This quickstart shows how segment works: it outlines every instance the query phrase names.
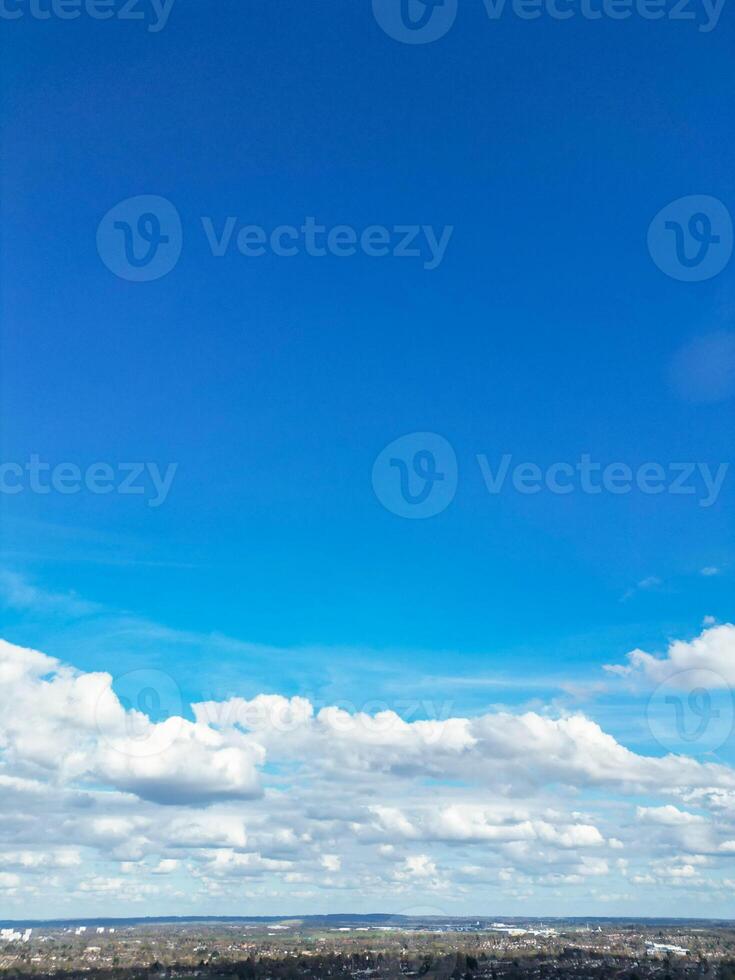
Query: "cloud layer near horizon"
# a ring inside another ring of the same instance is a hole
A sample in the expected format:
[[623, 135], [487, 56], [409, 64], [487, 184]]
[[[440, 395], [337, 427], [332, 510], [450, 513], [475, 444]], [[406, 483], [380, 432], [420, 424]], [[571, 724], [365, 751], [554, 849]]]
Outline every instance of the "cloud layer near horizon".
[[[203, 702], [156, 720], [116, 694], [111, 673], [81, 671], [39, 652], [0, 641], [0, 890], [5, 905], [29, 911], [40, 892], [75, 908], [104, 896], [105, 908], [122, 913], [142, 902], [160, 912], [203, 906], [235, 912], [247, 898], [268, 898], [284, 910], [326, 899], [352, 909], [358, 897], [374, 907], [409, 908], [431, 893], [433, 906], [448, 912], [473, 896], [493, 896], [499, 902], [527, 901], [541, 889], [557, 890], [583, 901], [659, 888], [687, 888], [691, 894], [715, 896], [732, 888], [731, 858], [735, 851], [735, 770], [726, 764], [678, 755], [644, 755], [628, 749], [584, 714], [492, 711], [477, 716], [405, 721], [396, 711], [348, 711], [335, 705], [317, 710], [306, 698], [272, 695]], [[640, 672], [654, 682], [679, 669], [726, 669], [735, 659], [735, 626], [709, 628], [691, 643], [673, 643], [666, 659], [635, 652], [621, 673]]]

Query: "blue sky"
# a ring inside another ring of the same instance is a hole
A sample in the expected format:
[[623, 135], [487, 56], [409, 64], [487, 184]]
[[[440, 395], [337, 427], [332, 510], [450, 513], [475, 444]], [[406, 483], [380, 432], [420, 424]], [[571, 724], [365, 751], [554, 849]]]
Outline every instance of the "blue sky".
[[[489, 17], [482, 2], [461, 1], [453, 28], [431, 44], [405, 45], [381, 30], [369, 2], [276, 3], [176, 1], [162, 30], [147, 31], [147, 21], [33, 18], [3, 21], [2, 461], [23, 465], [35, 454], [46, 463], [177, 466], [163, 504], [150, 507], [152, 493], [0, 494], [5, 639], [21, 648], [36, 648], [82, 672], [160, 670], [175, 677], [187, 704], [267, 693], [331, 703], [426, 698], [470, 719], [490, 710], [583, 711], [625, 746], [658, 757], [665, 751], [646, 726], [647, 687], [634, 691], [604, 669], [637, 648], [665, 657], [669, 642], [733, 620], [732, 475], [727, 473], [711, 505], [697, 469], [690, 494], [518, 493], [509, 479], [499, 494], [487, 493], [477, 455], [496, 470], [504, 454], [546, 469], [589, 456], [601, 465], [696, 464], [713, 473], [731, 458], [735, 397], [732, 263], [703, 282], [683, 282], [659, 268], [647, 246], [648, 225], [667, 203], [705, 194], [734, 210], [732, 13], [726, 5], [713, 31], [687, 20]], [[311, 215], [323, 226], [453, 229], [436, 269], [422, 257], [309, 255], [213, 256], [201, 219], [222, 230], [229, 215], [242, 225], [299, 227]], [[388, 444], [410, 433], [436, 433], [448, 441], [457, 463], [456, 491], [446, 509], [425, 520], [403, 519], [382, 505], [372, 483], [374, 461]], [[166, 198], [181, 218], [182, 254], [170, 273], [149, 283], [113, 275], [97, 248], [97, 228], [114, 205], [143, 194]], [[656, 879], [660, 911], [689, 910]], [[730, 763], [732, 751], [719, 745], [707, 758]], [[174, 898], [141, 899], [165, 913]], [[462, 909], [482, 899], [470, 886]], [[546, 899], [525, 899], [543, 915]], [[650, 683], [664, 675], [639, 667]]]

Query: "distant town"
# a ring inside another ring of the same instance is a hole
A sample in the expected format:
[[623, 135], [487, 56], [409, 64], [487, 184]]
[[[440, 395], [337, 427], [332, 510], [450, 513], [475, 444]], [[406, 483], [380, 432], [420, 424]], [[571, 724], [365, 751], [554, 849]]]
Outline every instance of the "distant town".
[[602, 921], [560, 920], [423, 918], [378, 915], [313, 917], [288, 919], [152, 920], [87, 923], [4, 924], [0, 931], [0, 977], [9, 980], [49, 977], [101, 980], [201, 980], [349, 977], [379, 979], [400, 977], [515, 980], [735, 980], [735, 923], [700, 921], [606, 920]]

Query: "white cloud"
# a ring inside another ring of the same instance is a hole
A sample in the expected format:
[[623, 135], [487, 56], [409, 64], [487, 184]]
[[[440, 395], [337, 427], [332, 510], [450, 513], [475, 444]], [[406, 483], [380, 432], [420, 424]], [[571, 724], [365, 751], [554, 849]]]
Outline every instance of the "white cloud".
[[248, 841], [245, 822], [242, 816], [218, 812], [210, 812], [206, 811], [175, 818], [166, 824], [166, 837], [175, 846], [191, 848], [209, 848], [218, 846], [236, 848], [245, 848]]
[[252, 798], [261, 792], [256, 767], [264, 761], [264, 750], [232, 730], [227, 737], [205, 725], [174, 716], [156, 724], [137, 711], [125, 709], [112, 689], [112, 677], [105, 673], [82, 673], [38, 652], [0, 641], [0, 744], [5, 762], [15, 767], [14, 777], [38, 779], [53, 773], [65, 783], [101, 783], [159, 803], [197, 803], [228, 798]]
[[340, 871], [341, 867], [341, 860], [338, 855], [330, 854], [323, 854], [321, 857], [321, 864], [327, 871], [336, 873]]
[[28, 850], [18, 851], [6, 850], [0, 853], [0, 868], [15, 867], [27, 870], [44, 870], [52, 868], [72, 868], [81, 865], [81, 854], [77, 849], [69, 848], [62, 848], [49, 852], [38, 850]]
[[658, 807], [637, 807], [637, 817], [640, 822], [668, 826], [689, 826], [693, 824], [701, 824], [705, 822], [703, 817], [683, 811], [672, 805], [667, 805]]
[[499, 807], [493, 808], [468, 804], [456, 804], [446, 807], [432, 807], [414, 811], [409, 815], [395, 807], [371, 806], [369, 810], [373, 817], [372, 824], [365, 827], [363, 832], [370, 837], [372, 829], [379, 835], [389, 834], [394, 839], [473, 843], [501, 843], [513, 841], [536, 841], [559, 848], [582, 848], [603, 846], [605, 842], [599, 830], [592, 825], [560, 820], [555, 825], [544, 819], [531, 819], [528, 812], [513, 811]]
[[403, 863], [395, 870], [394, 875], [397, 879], [416, 878], [422, 879], [429, 878], [436, 879], [438, 875], [437, 868], [435, 864], [429, 856], [425, 854], [407, 856]]
[[[183, 912], [214, 897], [235, 908], [245, 883], [261, 899], [267, 889], [280, 910], [303, 888], [352, 890], [345, 904], [400, 896], [404, 908], [426, 889], [456, 895], [466, 885], [503, 897], [497, 888], [583, 888], [605, 875], [622, 885], [647, 878], [684, 888], [705, 879], [714, 867], [698, 861], [700, 852], [725, 865], [735, 842], [735, 773], [730, 767], [679, 756], [648, 756], [631, 751], [585, 715], [493, 710], [477, 716], [408, 722], [393, 711], [350, 713], [334, 706], [318, 710], [306, 699], [271, 695], [192, 705], [192, 718], [175, 716], [156, 724], [118, 700], [108, 673], [79, 671], [39, 652], [0, 642], [0, 887], [15, 900], [43, 876], [45, 892], [120, 911], [155, 894], [161, 908], [184, 902]], [[647, 805], [635, 807], [644, 792]]]
[[[626, 676], [640, 676], [649, 681], [657, 684], [670, 679], [675, 683], [677, 675], [689, 671], [707, 671], [707, 687], [712, 683], [712, 678], [719, 679], [720, 687], [735, 686], [735, 625], [729, 623], [705, 628], [699, 636], [690, 641], [675, 640], [670, 643], [666, 655], [662, 657], [637, 649], [627, 654], [627, 665], [606, 665], [605, 669], [611, 673]], [[691, 674], [686, 683], [691, 683]]]
[[153, 874], [164, 875], [168, 875], [176, 871], [179, 866], [178, 860], [174, 859], [162, 859], [156, 866], [151, 869]]
[[0, 569], [0, 604], [17, 611], [26, 611], [74, 618], [91, 615], [100, 610], [100, 606], [82, 599], [74, 593], [54, 593], [41, 589], [30, 583], [21, 575], [6, 569]]
[[[284, 730], [259, 714], [250, 736], [273, 759], [287, 759], [306, 770], [344, 779], [380, 774], [404, 780], [410, 778], [469, 779], [476, 783], [491, 785], [505, 795], [526, 793], [553, 782], [579, 787], [606, 786], [630, 792], [682, 784], [692, 786], [711, 785], [735, 786], [735, 773], [727, 767], [672, 755], [661, 758], [641, 756], [627, 749], [581, 713], [551, 719], [532, 711], [517, 715], [500, 711], [473, 718], [456, 717], [441, 721], [406, 721], [390, 710], [372, 716], [361, 713], [351, 714], [337, 707], [324, 708], [315, 715], [298, 705], [299, 722]], [[192, 706], [199, 724], [216, 710], [211, 704]], [[236, 727], [247, 712], [247, 702], [239, 702]], [[279, 716], [288, 716], [286, 699], [279, 699]], [[220, 718], [230, 715], [226, 701], [218, 713]], [[239, 727], [226, 728], [222, 731], [239, 731]]]
[[285, 871], [293, 867], [291, 862], [268, 859], [256, 852], [241, 853], [230, 849], [220, 849], [209, 854], [201, 872], [206, 876], [222, 876], [226, 877], [257, 876], [264, 871]]

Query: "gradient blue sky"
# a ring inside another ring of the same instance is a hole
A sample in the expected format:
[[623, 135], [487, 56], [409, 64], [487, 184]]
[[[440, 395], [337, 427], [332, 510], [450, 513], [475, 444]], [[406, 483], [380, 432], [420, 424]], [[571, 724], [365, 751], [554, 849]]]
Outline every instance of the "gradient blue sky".
[[[91, 672], [153, 667], [173, 674], [189, 701], [265, 692], [339, 700], [424, 694], [471, 716], [491, 706], [568, 705], [569, 685], [605, 682], [602, 668], [637, 647], [663, 654], [670, 638], [692, 639], [704, 622], [733, 620], [733, 476], [709, 509], [692, 497], [487, 494], [475, 459], [478, 453], [547, 465], [589, 453], [599, 462], [725, 462], [733, 457], [733, 265], [706, 283], [681, 283], [659, 271], [646, 249], [647, 225], [666, 203], [688, 194], [711, 194], [735, 211], [733, 14], [727, 6], [715, 31], [702, 34], [692, 22], [489, 19], [481, 2], [462, 0], [456, 24], [439, 42], [412, 47], [385, 36], [366, 2], [177, 1], [164, 31], [149, 34], [139, 22], [3, 21], [2, 459], [24, 463], [33, 452], [50, 462], [147, 461], [179, 464], [166, 504], [151, 509], [140, 496], [0, 496], [6, 591], [4, 638]], [[419, 224], [455, 227], [444, 261], [433, 272], [408, 259], [210, 256], [199, 221], [202, 215], [273, 227], [313, 216], [326, 225]], [[99, 220], [118, 201], [139, 194], [163, 195], [178, 207], [185, 237], [181, 261], [167, 277], [144, 285], [116, 279], [101, 262], [94, 241]], [[417, 430], [443, 434], [458, 456], [459, 488], [448, 510], [426, 521], [405, 521], [382, 508], [371, 487], [372, 463], [388, 442]], [[642, 720], [644, 700], [608, 688], [584, 705], [586, 713], [627, 745], [660, 755]]]

